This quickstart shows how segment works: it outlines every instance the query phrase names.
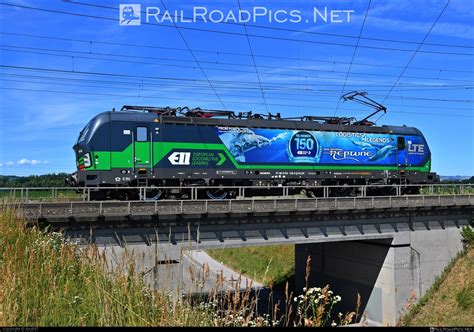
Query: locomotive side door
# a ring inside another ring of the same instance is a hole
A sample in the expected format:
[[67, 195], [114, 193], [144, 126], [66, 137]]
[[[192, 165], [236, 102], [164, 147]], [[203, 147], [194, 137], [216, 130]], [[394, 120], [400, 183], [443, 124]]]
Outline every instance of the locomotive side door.
[[408, 166], [407, 155], [406, 150], [405, 152], [406, 146], [405, 137], [401, 136], [397, 136], [397, 156], [398, 170], [400, 182], [401, 184], [405, 184], [406, 182], [406, 167]]
[[139, 124], [135, 128], [133, 138], [133, 152], [134, 168], [150, 168], [151, 164], [151, 148], [150, 133], [148, 125]]

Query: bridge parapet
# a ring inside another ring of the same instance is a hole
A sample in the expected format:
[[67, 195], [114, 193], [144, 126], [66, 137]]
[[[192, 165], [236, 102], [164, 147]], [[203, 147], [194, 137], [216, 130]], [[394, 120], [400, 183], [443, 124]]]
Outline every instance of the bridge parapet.
[[337, 186], [223, 186], [216, 187], [210, 186], [184, 187], [79, 187], [38, 187], [0, 188], [0, 199], [7, 202], [13, 199], [19, 202], [29, 203], [37, 201], [50, 202], [91, 201], [94, 193], [100, 190], [105, 192], [110, 191], [126, 194], [135, 193], [139, 200], [146, 201], [147, 196], [155, 196], [157, 190], [182, 192], [185, 200], [199, 200], [208, 189], [216, 189], [235, 192], [237, 199], [247, 199], [255, 195], [255, 191], [272, 191], [271, 195], [283, 198], [288, 198], [302, 192], [318, 192], [322, 198], [348, 196], [357, 196], [362, 197], [379, 195], [381, 190], [392, 196], [419, 195], [457, 195], [474, 194], [474, 184], [417, 184], [393, 185], [359, 185]]
[[153, 215], [162, 216], [171, 215], [234, 214], [248, 214], [282, 212], [293, 213], [311, 211], [318, 213], [325, 213], [350, 210], [357, 211], [385, 209], [428, 208], [459, 206], [474, 206], [474, 195], [468, 194], [466, 195], [433, 195], [366, 197], [299, 198], [250, 199], [240, 200], [216, 200], [138, 201], [64, 202], [44, 202], [15, 204], [21, 209], [24, 216], [28, 218], [39, 219], [46, 218], [99, 217], [149, 216]]

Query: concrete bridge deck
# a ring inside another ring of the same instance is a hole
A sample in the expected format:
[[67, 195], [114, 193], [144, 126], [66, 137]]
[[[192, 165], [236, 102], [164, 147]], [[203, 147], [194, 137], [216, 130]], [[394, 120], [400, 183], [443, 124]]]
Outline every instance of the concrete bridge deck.
[[466, 207], [474, 205], [474, 195], [467, 194], [465, 195], [429, 195], [395, 196], [349, 197], [253, 199], [225, 200], [200, 200], [194, 201], [190, 200], [138, 201], [110, 201], [88, 202], [77, 201], [65, 202], [45, 202], [23, 203], [15, 205], [22, 210], [25, 217], [35, 219], [53, 221], [69, 221], [82, 219], [97, 220], [105, 218], [124, 219], [135, 217], [151, 217], [169, 219], [170, 217], [181, 218], [198, 215], [203, 216], [243, 214], [278, 213], [286, 213], [297, 214], [305, 212], [312, 212], [320, 214], [328, 214], [349, 212], [359, 214], [381, 209], [386, 210], [415, 209], [433, 209], [455, 207]]
[[30, 219], [48, 223], [56, 227], [68, 230], [69, 236], [96, 243], [113, 243], [117, 245], [136, 243], [168, 243], [174, 245], [193, 242], [203, 248], [255, 245], [312, 243], [336, 241], [377, 239], [393, 237], [395, 233], [405, 230], [409, 231], [437, 229], [452, 227], [458, 228], [469, 223], [474, 213], [474, 195], [441, 195], [437, 196], [365, 197], [342, 198], [238, 200], [217, 201], [93, 202], [47, 203], [25, 203], [19, 205], [23, 214]]

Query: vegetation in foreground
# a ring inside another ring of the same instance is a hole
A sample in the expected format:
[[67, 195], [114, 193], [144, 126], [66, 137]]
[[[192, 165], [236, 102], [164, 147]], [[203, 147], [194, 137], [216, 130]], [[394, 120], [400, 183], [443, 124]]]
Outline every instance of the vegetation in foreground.
[[218, 291], [218, 284], [206, 301], [192, 303], [189, 299], [149, 290], [142, 281], [141, 274], [134, 271], [133, 259], [125, 258], [114, 272], [107, 268], [105, 258], [94, 246], [80, 247], [74, 244], [64, 244], [62, 234], [43, 231], [36, 227], [26, 226], [25, 220], [18, 216], [14, 210], [2, 208], [0, 212], [0, 326], [276, 326], [303, 326], [344, 325], [353, 321], [357, 316], [356, 312], [334, 315], [331, 308], [342, 299], [330, 291], [328, 286], [321, 288], [305, 288], [303, 294], [297, 297], [287, 291], [285, 311], [281, 313], [277, 304], [271, 314], [255, 315], [256, 300], [251, 296], [250, 288], [242, 292]]
[[74, 245], [67, 245], [63, 243], [61, 234], [44, 232], [35, 227], [26, 229], [23, 220], [18, 219], [10, 209], [0, 213], [0, 286], [1, 291], [0, 326], [141, 326], [158, 325], [162, 326], [179, 325], [207, 326], [212, 324], [211, 316], [204, 310], [184, 305], [158, 293], [149, 291], [139, 279], [123, 274], [113, 274], [104, 273], [103, 261], [96, 249], [92, 247], [86, 250], [80, 250]]
[[444, 271], [435, 281], [429, 291], [424, 295], [416, 305], [411, 305], [406, 314], [400, 319], [400, 324], [406, 326], [473, 326], [474, 322], [474, 232], [471, 227], [465, 226], [462, 231], [464, 250], [448, 265]]
[[219, 249], [207, 250], [210, 255], [219, 262], [265, 285], [274, 285], [284, 283], [295, 273], [294, 252], [295, 248], [294, 245], [280, 245], [276, 246], [245, 247], [237, 248]]

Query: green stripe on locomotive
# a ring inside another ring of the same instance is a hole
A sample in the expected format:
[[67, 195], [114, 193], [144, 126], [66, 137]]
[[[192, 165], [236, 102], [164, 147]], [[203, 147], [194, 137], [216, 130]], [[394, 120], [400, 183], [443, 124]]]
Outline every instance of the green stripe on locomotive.
[[[223, 153], [236, 169], [262, 169], [301, 170], [331, 170], [364, 171], [398, 170], [399, 166], [380, 165], [376, 166], [360, 165], [362, 166], [346, 165], [279, 165], [272, 164], [239, 164], [223, 144], [189, 143], [175, 142], [153, 142], [153, 159], [150, 163], [155, 167], [167, 156], [174, 150], [203, 150], [215, 152], [216, 154]], [[145, 156], [143, 160], [144, 164], [148, 164], [151, 158], [150, 153], [149, 142], [136, 142], [134, 146], [131, 144], [122, 151], [98, 151], [92, 152], [93, 158], [92, 166], [87, 168], [87, 170], [95, 170], [108, 171], [112, 169], [124, 169], [133, 168], [133, 155]], [[429, 158], [423, 166], [410, 166], [403, 168], [411, 171], [430, 172], [431, 166], [431, 161]], [[213, 166], [225, 168], [225, 164], [221, 160]]]

